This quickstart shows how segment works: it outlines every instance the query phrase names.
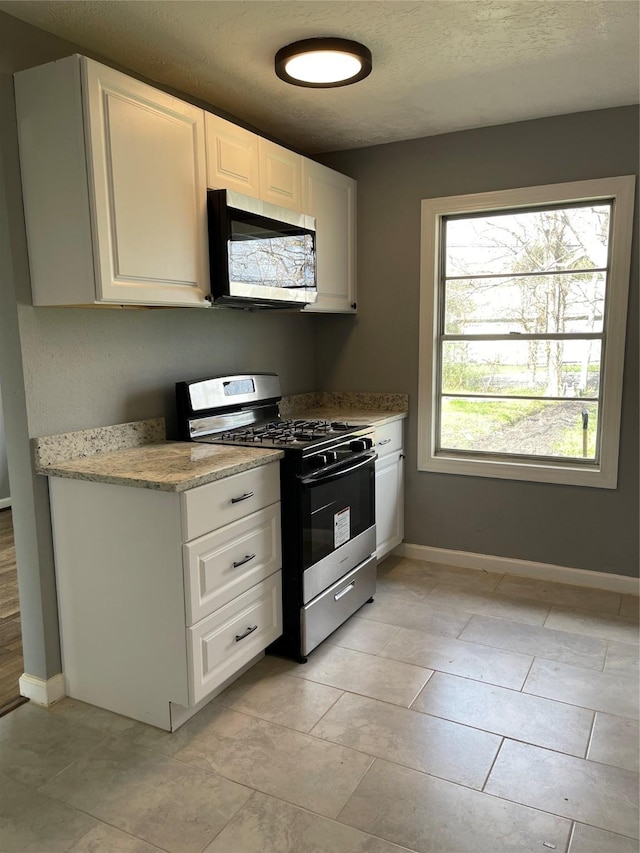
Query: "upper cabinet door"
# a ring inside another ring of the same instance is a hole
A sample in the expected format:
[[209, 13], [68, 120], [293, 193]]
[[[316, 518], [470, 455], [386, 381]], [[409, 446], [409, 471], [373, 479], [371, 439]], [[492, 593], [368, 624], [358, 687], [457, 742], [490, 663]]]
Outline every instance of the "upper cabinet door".
[[206, 169], [204, 115], [202, 110], [109, 68], [83, 58], [83, 93], [88, 151], [89, 192], [93, 216], [92, 224], [97, 301], [157, 305], [203, 305], [209, 286], [206, 216]]
[[259, 168], [258, 139], [257, 135], [210, 113], [205, 113], [207, 161], [207, 184], [210, 189], [231, 189], [253, 197], [259, 197]]
[[302, 190], [301, 171], [303, 157], [281, 146], [260, 137], [258, 138], [259, 150], [260, 199], [299, 212], [303, 210], [301, 188]]
[[306, 306], [305, 311], [320, 312], [356, 312], [356, 181], [309, 159], [303, 157], [303, 204], [305, 213], [316, 217], [317, 280], [318, 296], [316, 303]]

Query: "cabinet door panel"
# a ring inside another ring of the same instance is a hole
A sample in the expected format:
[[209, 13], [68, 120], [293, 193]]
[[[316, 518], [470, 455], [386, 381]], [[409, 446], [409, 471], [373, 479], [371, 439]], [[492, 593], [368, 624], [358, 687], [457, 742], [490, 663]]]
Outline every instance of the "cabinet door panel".
[[278, 571], [188, 630], [190, 693], [190, 704], [195, 704], [221, 684], [282, 634], [281, 572]]
[[316, 238], [318, 298], [316, 302], [305, 307], [305, 311], [354, 312], [356, 301], [356, 250], [355, 246], [356, 214], [356, 182], [350, 178], [311, 160], [303, 159], [303, 202], [304, 212], [316, 217]]
[[187, 609], [187, 624], [191, 625], [200, 620], [281, 568], [280, 503], [276, 503], [198, 539], [184, 546], [185, 594]]
[[260, 198], [264, 201], [301, 212], [302, 208], [302, 181], [301, 176], [302, 156], [262, 138], [259, 139]]
[[259, 197], [259, 176], [258, 139], [257, 135], [210, 113], [205, 113], [207, 157], [207, 186], [212, 189], [231, 189], [253, 197]]
[[193, 539], [259, 510], [280, 501], [279, 461], [233, 475], [211, 483], [188, 490], [181, 495], [183, 534], [185, 542]]
[[88, 144], [90, 148], [90, 190], [94, 211], [93, 234], [96, 256], [97, 296], [99, 300], [123, 303], [165, 304], [202, 304], [208, 287], [206, 219], [206, 189], [203, 111], [110, 69], [83, 59], [85, 70], [85, 103], [88, 114]]
[[376, 496], [376, 523], [377, 555], [379, 560], [387, 554], [402, 541], [404, 535], [403, 490], [403, 461], [401, 452], [395, 452], [384, 457], [376, 462], [376, 474], [375, 478]]
[[396, 452], [401, 450], [403, 446], [403, 420], [397, 420], [381, 426], [376, 426], [375, 435], [375, 448], [380, 459], [390, 453]]

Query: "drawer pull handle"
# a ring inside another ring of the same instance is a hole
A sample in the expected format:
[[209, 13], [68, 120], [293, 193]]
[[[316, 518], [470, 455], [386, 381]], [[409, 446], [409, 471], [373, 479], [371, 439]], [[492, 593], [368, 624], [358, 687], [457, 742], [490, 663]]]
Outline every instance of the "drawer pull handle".
[[258, 624], [248, 628], [243, 634], [235, 636], [235, 642], [238, 642], [245, 638], [257, 630]]
[[242, 559], [238, 561], [233, 561], [233, 568], [239, 567], [243, 565], [256, 557], [255, 553], [247, 555]]
[[254, 496], [254, 492], [252, 490], [251, 492], [247, 492], [240, 496], [235, 497], [231, 499], [231, 503], [234, 504], [248, 499]]
[[351, 582], [348, 586], [344, 588], [339, 592], [334, 595], [334, 600], [337, 601], [353, 589], [355, 585], [355, 582]]
[[379, 444], [377, 445], [381, 446], [385, 445], [391, 442], [392, 438], [388, 438], [377, 443]]

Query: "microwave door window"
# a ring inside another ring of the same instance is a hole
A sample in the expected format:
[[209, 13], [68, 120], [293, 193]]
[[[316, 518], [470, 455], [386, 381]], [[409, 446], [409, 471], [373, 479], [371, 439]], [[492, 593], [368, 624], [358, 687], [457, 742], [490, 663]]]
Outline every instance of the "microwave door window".
[[315, 289], [314, 239], [312, 234], [291, 228], [292, 233], [282, 233], [253, 222], [232, 221], [228, 247], [229, 281], [265, 288], [296, 289]]

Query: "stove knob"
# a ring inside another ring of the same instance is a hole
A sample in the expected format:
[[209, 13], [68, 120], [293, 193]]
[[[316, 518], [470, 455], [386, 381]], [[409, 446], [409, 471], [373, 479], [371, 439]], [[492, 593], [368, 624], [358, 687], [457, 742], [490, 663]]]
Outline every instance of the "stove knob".
[[338, 461], [338, 453], [335, 451], [327, 451], [325, 455], [328, 464], [332, 464]]
[[327, 457], [323, 454], [317, 454], [310, 457], [308, 461], [309, 464], [312, 469], [319, 469], [323, 467], [327, 464]]
[[368, 447], [365, 439], [360, 439], [351, 441], [349, 446], [352, 452], [360, 452], [366, 450]]

